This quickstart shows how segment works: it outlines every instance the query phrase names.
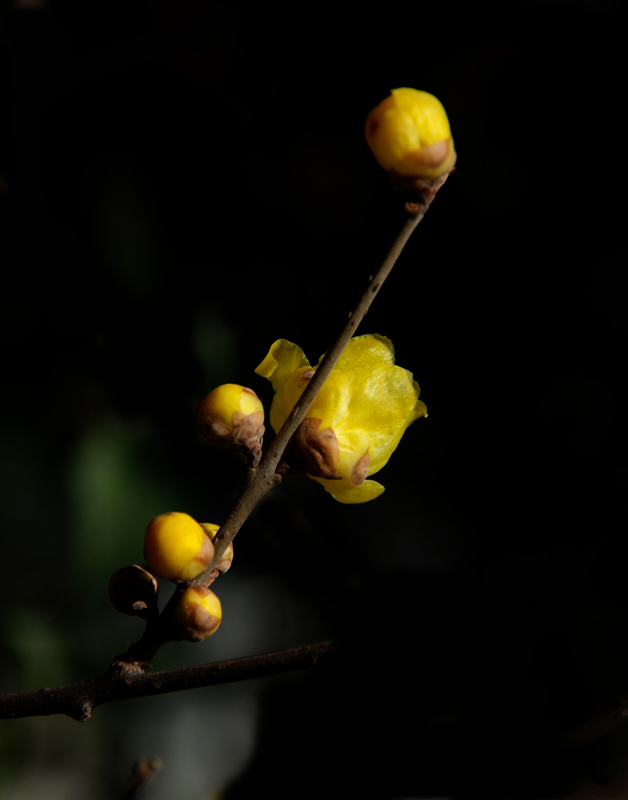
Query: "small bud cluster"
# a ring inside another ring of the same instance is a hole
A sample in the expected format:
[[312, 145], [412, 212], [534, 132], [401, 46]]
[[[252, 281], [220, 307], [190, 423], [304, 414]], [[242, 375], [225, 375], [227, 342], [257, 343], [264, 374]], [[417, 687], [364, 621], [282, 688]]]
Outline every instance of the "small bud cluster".
[[[199, 523], [186, 513], [168, 512], [152, 519], [146, 529], [144, 541], [146, 568], [135, 565], [116, 570], [110, 581], [109, 594], [113, 607], [121, 613], [138, 616], [150, 621], [158, 616], [157, 596], [158, 588], [157, 578], [187, 585], [207, 570], [214, 563], [215, 551], [213, 542], [219, 529], [215, 523]], [[252, 467], [259, 465], [264, 429], [264, 409], [258, 397], [251, 389], [235, 384], [226, 384], [216, 388], [203, 398], [197, 407], [196, 418], [199, 430], [209, 442], [246, 454]], [[233, 558], [233, 544], [229, 544], [201, 584], [182, 587], [173, 614], [177, 638], [197, 642], [214, 634], [220, 624], [222, 616], [220, 600], [207, 586], [230, 568]]]
[[[213, 541], [220, 527], [212, 523], [197, 523], [188, 513], [170, 512], [155, 517], [149, 522], [145, 532], [144, 549], [146, 568], [135, 565], [122, 568], [114, 573], [109, 584], [109, 596], [114, 608], [122, 613], [139, 616], [148, 621], [157, 617], [158, 578], [181, 584], [192, 581], [211, 565], [215, 554]], [[193, 642], [201, 641], [215, 633], [221, 623], [222, 613], [220, 601], [216, 595], [205, 586], [187, 586], [181, 593], [173, 614], [176, 630], [176, 638]], [[230, 544], [209, 576], [206, 583], [228, 570], [233, 560], [233, 545]]]

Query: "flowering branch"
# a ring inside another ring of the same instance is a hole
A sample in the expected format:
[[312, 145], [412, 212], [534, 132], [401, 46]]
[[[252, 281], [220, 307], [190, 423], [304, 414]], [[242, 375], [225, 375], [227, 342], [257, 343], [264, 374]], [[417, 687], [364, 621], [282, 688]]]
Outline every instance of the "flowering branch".
[[223, 553], [233, 540], [241, 526], [263, 495], [282, 480], [276, 471], [287, 444], [305, 417], [307, 412], [368, 310], [413, 232], [423, 218], [437, 191], [445, 183], [447, 173], [432, 181], [425, 181], [417, 194], [418, 202], [408, 202], [405, 206], [407, 217], [392, 246], [376, 273], [370, 277], [367, 285], [355, 308], [347, 315], [347, 320], [307, 386], [257, 468], [249, 468], [245, 484], [232, 509], [214, 539], [215, 555], [211, 565], [193, 581], [193, 586], [207, 585], [207, 581]]
[[148, 622], [143, 636], [117, 661], [135, 665], [136, 669], [144, 671], [162, 644], [179, 638], [173, 616], [176, 607], [186, 586], [207, 587], [219, 574], [217, 567], [224, 553], [255, 506], [267, 492], [281, 482], [281, 475], [276, 471], [288, 443], [305, 417], [307, 412], [374, 300], [412, 234], [424, 216], [435, 195], [447, 178], [447, 173], [435, 179], [416, 182], [412, 189], [416, 202], [407, 202], [405, 206], [406, 218], [393, 244], [378, 270], [371, 276], [365, 289], [353, 310], [349, 312], [345, 323], [274, 440], [257, 467], [248, 467], [244, 484], [230, 511], [213, 540], [215, 554], [209, 566], [188, 584], [180, 584], [161, 614]]
[[[406, 193], [406, 219], [387, 256], [368, 284], [322, 361], [308, 378], [308, 383], [260, 463], [263, 408], [252, 391], [229, 384], [219, 388], [239, 406], [238, 416], [248, 424], [235, 422], [235, 411], [226, 418], [210, 418], [204, 434], [211, 440], [228, 438], [231, 447], [249, 452], [249, 464], [243, 486], [228, 516], [219, 527], [209, 523], [200, 525], [182, 513], [165, 514], [152, 520], [145, 536], [146, 561], [159, 563], [155, 575], [180, 582], [160, 615], [156, 609], [156, 578], [149, 572], [135, 565], [116, 572], [110, 583], [110, 595], [117, 610], [142, 616], [147, 623], [142, 638], [114, 660], [105, 675], [69, 686], [29, 693], [6, 695], [0, 699], [0, 718], [61, 713], [79, 720], [88, 719], [95, 706], [115, 700], [181, 690], [281, 672], [315, 663], [332, 652], [333, 644], [328, 642], [290, 651], [184, 669], [145, 674], [155, 653], [164, 643], [185, 638], [195, 642], [211, 634], [221, 622], [220, 602], [207, 588], [230, 564], [229, 546], [256, 504], [269, 490], [280, 483], [284, 467], [280, 459], [392, 269], [404, 247], [453, 167], [456, 157], [446, 115], [438, 100], [427, 93], [405, 88], [396, 90], [368, 115], [365, 134], [369, 146], [397, 189]], [[169, 562], [172, 541], [179, 550], [182, 536], [195, 555], [184, 564]], [[212, 392], [202, 402], [220, 405], [220, 397]], [[139, 587], [139, 596], [126, 597], [128, 586]], [[204, 566], [211, 561], [197, 576], [196, 565]], [[182, 613], [186, 624], [178, 624]], [[231, 423], [240, 425], [237, 433]], [[416, 418], [408, 416], [406, 425]]]

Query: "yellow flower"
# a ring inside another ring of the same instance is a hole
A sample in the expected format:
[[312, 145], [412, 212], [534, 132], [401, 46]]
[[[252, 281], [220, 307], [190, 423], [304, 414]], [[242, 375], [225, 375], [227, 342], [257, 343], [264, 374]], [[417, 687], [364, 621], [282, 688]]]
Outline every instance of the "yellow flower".
[[[295, 447], [309, 476], [320, 483], [337, 500], [344, 503], [362, 503], [379, 496], [384, 490], [383, 485], [365, 478], [378, 472], [387, 462], [407, 427], [417, 418], [426, 415], [426, 407], [419, 398], [420, 390], [411, 373], [394, 364], [394, 349], [389, 339], [376, 334], [368, 334], [351, 339], [308, 411], [307, 416], [295, 435]], [[275, 393], [270, 414], [271, 425], [277, 433], [315, 372], [300, 347], [284, 339], [274, 342], [265, 360], [255, 369], [256, 373], [270, 380]]]
[[434, 179], [451, 170], [455, 162], [456, 156], [447, 115], [440, 101], [429, 93], [410, 88], [393, 89], [390, 95], [371, 111], [366, 120], [365, 135], [368, 144], [378, 162], [387, 170], [412, 178], [425, 178]]

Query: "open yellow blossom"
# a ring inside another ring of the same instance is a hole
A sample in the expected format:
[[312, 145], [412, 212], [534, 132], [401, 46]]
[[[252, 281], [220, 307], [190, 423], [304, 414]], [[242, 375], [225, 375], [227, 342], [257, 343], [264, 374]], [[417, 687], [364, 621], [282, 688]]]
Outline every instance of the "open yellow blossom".
[[365, 137], [370, 148], [378, 161], [385, 169], [406, 177], [434, 179], [451, 170], [456, 160], [456, 156], [447, 115], [440, 101], [430, 93], [405, 87], [396, 89], [368, 114], [365, 129]]
[[[394, 347], [388, 338], [375, 334], [368, 334], [351, 339], [308, 411], [307, 416], [295, 435], [295, 448], [309, 476], [320, 483], [337, 500], [344, 503], [363, 503], [378, 496], [385, 490], [382, 485], [366, 478], [378, 472], [387, 462], [406, 429], [415, 419], [426, 415], [426, 407], [419, 397], [420, 390], [411, 373], [394, 364]], [[270, 414], [271, 425], [277, 433], [315, 372], [300, 347], [284, 339], [274, 342], [265, 360], [255, 369], [256, 373], [270, 380], [275, 393]]]

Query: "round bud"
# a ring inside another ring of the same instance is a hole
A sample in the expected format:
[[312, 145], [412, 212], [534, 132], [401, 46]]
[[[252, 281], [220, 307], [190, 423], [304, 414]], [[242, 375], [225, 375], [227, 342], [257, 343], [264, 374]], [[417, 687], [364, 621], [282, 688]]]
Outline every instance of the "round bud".
[[368, 144], [376, 159], [386, 170], [408, 179], [434, 179], [452, 170], [456, 157], [448, 119], [442, 104], [436, 97], [426, 92], [406, 87], [392, 90], [390, 95], [370, 112], [366, 120], [365, 135]]
[[261, 457], [261, 447], [264, 431], [264, 410], [261, 402], [253, 390], [234, 384], [226, 384], [218, 387], [208, 394], [198, 405], [196, 415], [198, 427], [205, 438], [211, 443], [253, 456], [253, 465], [257, 466]]
[[210, 565], [214, 555], [214, 546], [202, 527], [188, 514], [177, 512], [170, 512], [156, 517], [149, 522], [145, 533], [144, 552], [148, 568], [159, 577], [176, 582], [192, 580]]
[[[232, 563], [234, 551], [233, 542], [231, 542], [222, 555], [219, 562], [216, 566], [216, 569], [223, 575], [230, 567]], [[213, 541], [219, 529], [219, 526], [211, 523], [199, 523], [209, 537]]]
[[108, 588], [110, 600], [115, 609], [121, 613], [133, 616], [144, 616], [157, 610], [158, 582], [148, 571], [137, 565], [132, 565], [120, 569], [113, 573]]
[[209, 589], [201, 587], [189, 587], [183, 592], [174, 612], [181, 638], [193, 642], [198, 642], [212, 635], [219, 627], [223, 615], [219, 598]]

